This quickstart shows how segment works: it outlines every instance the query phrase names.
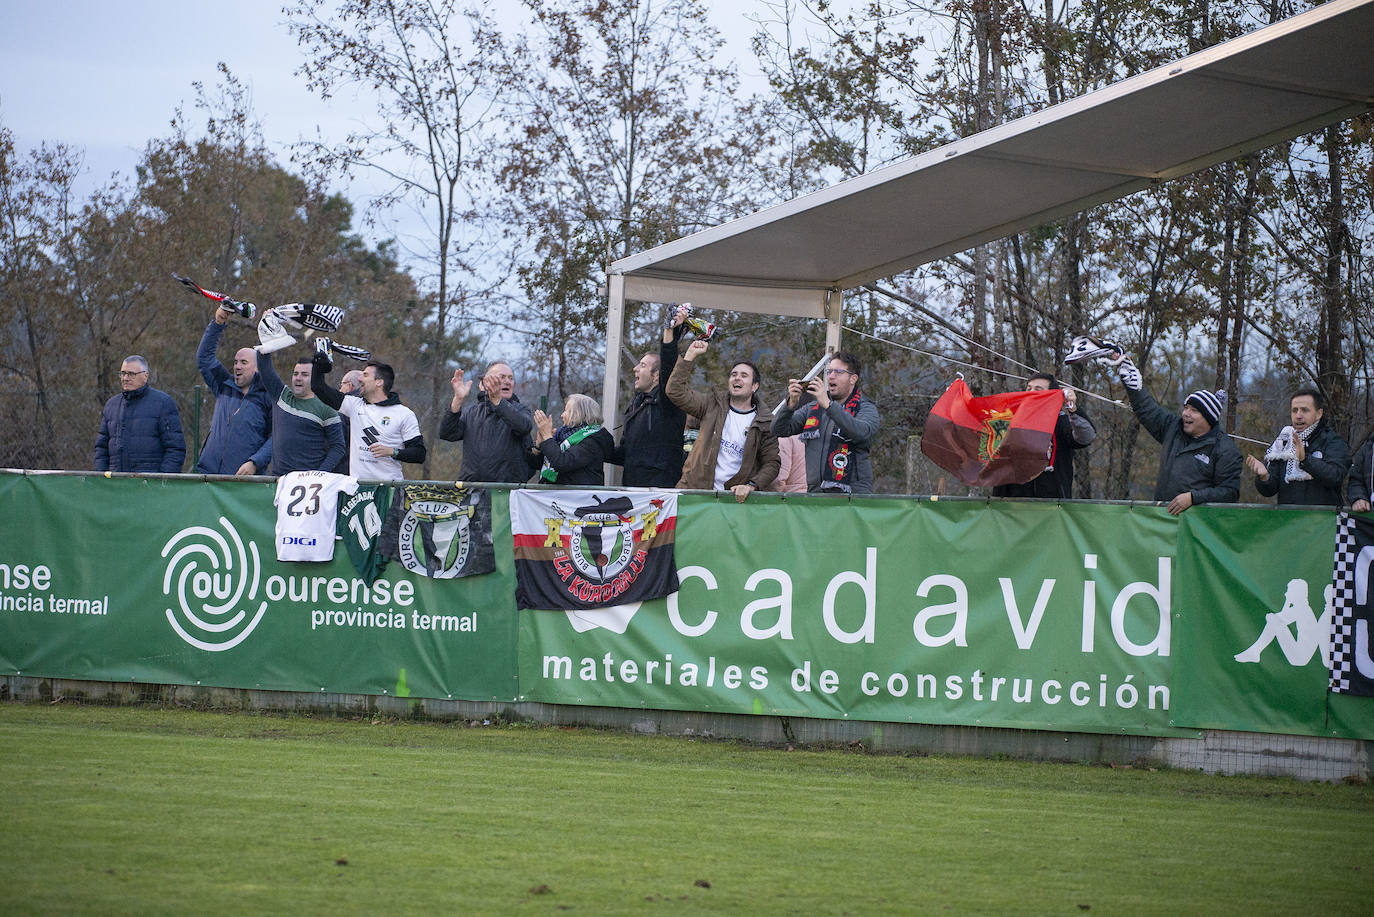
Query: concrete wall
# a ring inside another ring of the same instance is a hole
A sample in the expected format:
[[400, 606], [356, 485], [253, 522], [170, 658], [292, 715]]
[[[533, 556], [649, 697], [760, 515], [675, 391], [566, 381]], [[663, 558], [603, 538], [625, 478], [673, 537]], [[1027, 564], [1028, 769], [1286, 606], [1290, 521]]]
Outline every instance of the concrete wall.
[[545, 724], [606, 727], [634, 733], [726, 738], [769, 746], [849, 745], [876, 752], [994, 757], [1131, 766], [1163, 766], [1230, 775], [1286, 776], [1304, 780], [1369, 780], [1374, 742], [1324, 737], [1308, 737], [1209, 730], [1194, 738], [1070, 733], [960, 726], [943, 726], [634, 709], [427, 699], [369, 695], [291, 692], [5, 676], [0, 681], [0, 701], [22, 702], [174, 705], [209, 709], [323, 713], [344, 716], [377, 715], [480, 722], [527, 720]]

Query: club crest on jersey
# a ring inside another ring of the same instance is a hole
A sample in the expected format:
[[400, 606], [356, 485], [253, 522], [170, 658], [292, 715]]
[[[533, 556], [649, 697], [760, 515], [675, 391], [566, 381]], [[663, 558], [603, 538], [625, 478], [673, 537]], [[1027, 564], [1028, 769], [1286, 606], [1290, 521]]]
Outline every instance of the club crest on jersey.
[[458, 577], [466, 564], [473, 549], [471, 523], [480, 497], [477, 493], [463, 489], [415, 487], [406, 489], [403, 504], [404, 513], [398, 529], [398, 555], [404, 567], [414, 573], [440, 579]]

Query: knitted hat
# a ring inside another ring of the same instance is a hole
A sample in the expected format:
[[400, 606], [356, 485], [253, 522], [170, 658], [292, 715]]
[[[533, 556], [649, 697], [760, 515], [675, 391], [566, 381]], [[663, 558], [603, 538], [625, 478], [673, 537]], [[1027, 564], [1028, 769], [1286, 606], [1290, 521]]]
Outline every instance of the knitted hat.
[[1206, 390], [1199, 390], [1189, 395], [1185, 400], [1185, 405], [1191, 405], [1205, 417], [1212, 428], [1217, 426], [1227, 403], [1227, 394], [1225, 390], [1219, 390], [1214, 393]]

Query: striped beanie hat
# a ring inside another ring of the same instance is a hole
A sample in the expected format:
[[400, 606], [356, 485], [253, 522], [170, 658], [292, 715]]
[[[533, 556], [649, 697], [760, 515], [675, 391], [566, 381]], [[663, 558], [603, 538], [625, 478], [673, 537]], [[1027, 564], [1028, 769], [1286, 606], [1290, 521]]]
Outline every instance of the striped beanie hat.
[[1226, 390], [1218, 390], [1214, 393], [1204, 389], [1192, 393], [1185, 400], [1185, 405], [1191, 405], [1203, 415], [1208, 421], [1210, 426], [1216, 427], [1226, 406], [1228, 398]]

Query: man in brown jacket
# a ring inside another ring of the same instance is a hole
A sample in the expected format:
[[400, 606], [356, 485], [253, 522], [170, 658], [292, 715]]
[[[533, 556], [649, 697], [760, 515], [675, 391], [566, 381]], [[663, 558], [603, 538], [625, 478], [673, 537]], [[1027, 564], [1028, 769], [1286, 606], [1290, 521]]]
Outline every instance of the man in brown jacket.
[[686, 489], [729, 490], [739, 502], [744, 502], [750, 493], [768, 486], [778, 474], [780, 466], [777, 439], [771, 431], [771, 417], [761, 410], [757, 396], [760, 381], [757, 369], [752, 362], [742, 361], [732, 367], [726, 391], [708, 394], [693, 391], [689, 386], [696, 358], [709, 349], [706, 340], [695, 340], [673, 369], [666, 390], [669, 399], [688, 414], [700, 419], [700, 434], [686, 461], [678, 487]]

